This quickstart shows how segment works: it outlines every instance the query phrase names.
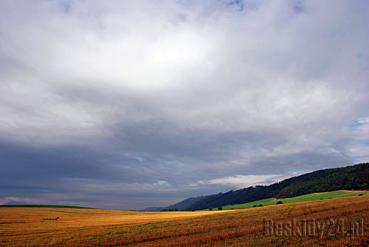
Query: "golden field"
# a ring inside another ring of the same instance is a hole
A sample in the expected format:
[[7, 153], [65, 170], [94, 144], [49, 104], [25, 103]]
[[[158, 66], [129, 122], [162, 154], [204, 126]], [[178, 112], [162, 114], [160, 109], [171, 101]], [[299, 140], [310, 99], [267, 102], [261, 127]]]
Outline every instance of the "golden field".
[[[369, 220], [369, 196], [356, 196], [354, 197], [323, 200], [319, 201], [267, 206], [247, 209], [220, 211], [170, 212], [147, 212], [112, 210], [90, 209], [53, 208], [0, 208], [0, 246], [369, 246], [369, 240], [368, 224]], [[282, 229], [278, 233], [278, 224], [283, 227], [293, 221], [300, 222], [314, 222], [314, 224], [329, 222], [338, 229], [323, 229], [321, 224], [317, 232], [312, 232], [295, 232]], [[275, 233], [268, 232], [266, 222], [272, 221], [278, 223]], [[350, 227], [359, 225], [360, 229]], [[344, 225], [344, 229], [338, 228]]]

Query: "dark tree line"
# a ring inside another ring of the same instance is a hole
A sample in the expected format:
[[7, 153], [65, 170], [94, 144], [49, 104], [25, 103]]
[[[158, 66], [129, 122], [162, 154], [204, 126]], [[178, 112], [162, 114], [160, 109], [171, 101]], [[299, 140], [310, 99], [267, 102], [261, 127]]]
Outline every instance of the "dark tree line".
[[175, 208], [181, 210], [195, 210], [221, 207], [225, 205], [239, 204], [273, 197], [280, 198], [287, 198], [312, 193], [339, 190], [369, 190], [369, 163], [356, 164], [357, 165], [340, 168], [329, 169], [321, 170], [290, 178], [268, 186], [260, 186], [250, 187], [234, 191], [230, 191], [225, 193], [221, 193], [205, 196], [190, 198], [169, 207], [167, 208]]

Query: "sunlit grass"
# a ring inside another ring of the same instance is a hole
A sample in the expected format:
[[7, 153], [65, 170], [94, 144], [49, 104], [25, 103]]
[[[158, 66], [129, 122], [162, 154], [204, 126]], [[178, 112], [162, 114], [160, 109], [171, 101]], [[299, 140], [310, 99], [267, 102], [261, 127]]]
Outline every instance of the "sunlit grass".
[[[308, 194], [295, 197], [277, 199], [279, 198], [269, 198], [261, 200], [240, 204], [231, 205], [223, 206], [222, 209], [239, 209], [250, 208], [258, 206], [265, 206], [277, 204], [280, 200], [283, 204], [299, 202], [310, 201], [329, 199], [345, 197], [363, 195], [368, 195], [369, 193], [368, 191], [357, 191], [343, 190], [339, 190], [337, 191], [328, 192], [314, 193]], [[216, 208], [213, 210], [217, 210]]]

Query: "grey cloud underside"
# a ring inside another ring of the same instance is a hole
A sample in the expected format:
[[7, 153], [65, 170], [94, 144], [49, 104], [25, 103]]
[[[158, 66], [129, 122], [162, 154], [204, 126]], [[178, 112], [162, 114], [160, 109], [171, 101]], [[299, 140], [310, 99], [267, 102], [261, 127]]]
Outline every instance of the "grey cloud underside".
[[0, 203], [67, 203], [110, 208], [139, 208], [168, 205], [187, 197], [229, 190], [253, 181], [269, 183], [274, 179], [323, 168], [334, 167], [367, 160], [369, 156], [369, 107], [369, 32], [367, 28], [369, 4], [365, 1], [336, 1], [334, 5], [319, 1], [76, 1], [42, 1], [32, 4], [27, 1], [0, 1], [0, 166], [2, 178], [0, 182]]
[[[2, 170], [1, 191], [2, 196], [18, 196], [31, 195], [41, 198], [47, 202], [74, 202], [85, 205], [139, 208], [143, 205], [147, 205], [160, 203], [164, 204], [183, 197], [233, 189], [231, 185], [216, 185], [197, 187], [187, 186], [196, 181], [229, 176], [236, 174], [288, 174], [296, 170], [308, 171], [325, 167], [334, 167], [338, 164], [347, 164], [348, 160], [342, 156], [312, 153], [302, 153], [295, 155], [288, 155], [271, 160], [267, 159], [255, 160], [252, 165], [246, 166], [242, 160], [235, 164], [230, 163], [239, 157], [237, 149], [257, 144], [255, 137], [248, 140], [247, 135], [237, 134], [226, 136], [220, 136], [190, 135], [181, 134], [180, 138], [171, 136], [169, 141], [161, 136], [147, 135], [142, 136], [143, 131], [131, 129], [130, 134], [116, 142], [110, 140], [108, 145], [103, 145], [96, 147], [79, 147], [35, 148], [7, 143], [1, 143]], [[169, 183], [168, 187], [159, 185], [141, 189], [142, 184], [154, 184], [158, 181], [165, 181]], [[207, 138], [215, 141], [203, 142]], [[132, 133], [141, 133], [133, 137]], [[104, 198], [102, 202], [95, 198]], [[85, 186], [91, 183], [94, 187]], [[113, 202], [105, 202], [108, 198]], [[264, 142], [259, 146], [265, 146]], [[217, 145], [221, 140], [222, 144]]]

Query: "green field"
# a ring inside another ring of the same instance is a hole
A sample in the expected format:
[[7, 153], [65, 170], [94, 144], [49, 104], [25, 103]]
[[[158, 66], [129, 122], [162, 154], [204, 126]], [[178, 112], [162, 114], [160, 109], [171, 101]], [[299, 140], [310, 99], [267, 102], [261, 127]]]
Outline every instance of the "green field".
[[[265, 206], [277, 204], [278, 200], [283, 202], [283, 204], [299, 202], [310, 201], [321, 200], [326, 199], [346, 197], [363, 195], [361, 196], [364, 196], [369, 195], [369, 191], [357, 191], [343, 190], [340, 190], [336, 191], [328, 192], [314, 193], [308, 194], [295, 197], [279, 199], [277, 198], [270, 198], [241, 204], [229, 205], [221, 207], [226, 210], [229, 209], [238, 209], [251, 208], [260, 205]], [[213, 209], [216, 210], [218, 209]]]

